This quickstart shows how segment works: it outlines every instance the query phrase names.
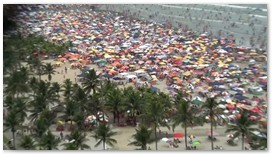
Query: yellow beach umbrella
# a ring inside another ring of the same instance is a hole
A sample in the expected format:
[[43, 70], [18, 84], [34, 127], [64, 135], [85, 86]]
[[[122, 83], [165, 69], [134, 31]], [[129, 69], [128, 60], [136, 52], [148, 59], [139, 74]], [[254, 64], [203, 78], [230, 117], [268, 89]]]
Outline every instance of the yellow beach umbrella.
[[178, 59], [182, 59], [182, 57], [180, 56], [174, 56], [174, 58]]
[[231, 101], [227, 103], [230, 104], [235, 105], [237, 103], [235, 102]]
[[59, 62], [59, 61], [55, 63], [58, 65], [62, 64], [62, 62]]
[[178, 78], [180, 77], [174, 77], [171, 79], [176, 80], [180, 79]]
[[163, 62], [159, 62], [160, 65], [165, 65], [167, 64]]
[[67, 121], [67, 124], [72, 124], [72, 125], [76, 124], [75, 121]]
[[58, 124], [63, 125], [64, 123], [64, 122], [60, 120], [59, 119]]
[[186, 93], [188, 93], [188, 94], [192, 92], [189, 90], [187, 90]]
[[227, 62], [231, 62], [233, 60], [229, 58], [226, 59]]
[[182, 74], [185, 76], [187, 76], [191, 75], [191, 72], [188, 71]]

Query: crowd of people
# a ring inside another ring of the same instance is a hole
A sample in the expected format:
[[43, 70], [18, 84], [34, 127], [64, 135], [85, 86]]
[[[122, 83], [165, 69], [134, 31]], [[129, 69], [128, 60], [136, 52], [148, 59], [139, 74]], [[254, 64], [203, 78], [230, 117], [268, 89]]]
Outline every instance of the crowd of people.
[[50, 41], [60, 44], [70, 42], [72, 46], [67, 53], [55, 58], [59, 61], [67, 61], [71, 62], [71, 67], [76, 65], [75, 69], [82, 68], [87, 69], [89, 64], [97, 64], [103, 71], [99, 74], [114, 81], [121, 79], [130, 82], [134, 82], [135, 86], [140, 87], [146, 84], [156, 90], [164, 90], [156, 87], [159, 83], [165, 83], [168, 87], [166, 91], [171, 95], [175, 95], [177, 90], [181, 90], [188, 94], [196, 107], [205, 99], [203, 94], [216, 95], [220, 96], [221, 108], [225, 109], [222, 119], [226, 117], [230, 120], [240, 116], [238, 108], [249, 110], [252, 114], [251, 118], [257, 120], [266, 119], [267, 97], [267, 52], [263, 50], [249, 48], [237, 46], [233, 38], [213, 37], [210, 33], [206, 32], [188, 31], [181, 27], [177, 29], [168, 24], [161, 24], [156, 22], [129, 17], [120, 13], [99, 11], [87, 5], [82, 5], [80, 11], [77, 6], [71, 5], [72, 9], [66, 9], [67, 5], [45, 5], [41, 7], [48, 10], [41, 9], [23, 11], [16, 17], [16, 21], [22, 26], [18, 29], [21, 34], [27, 34], [31, 33], [43, 36]]

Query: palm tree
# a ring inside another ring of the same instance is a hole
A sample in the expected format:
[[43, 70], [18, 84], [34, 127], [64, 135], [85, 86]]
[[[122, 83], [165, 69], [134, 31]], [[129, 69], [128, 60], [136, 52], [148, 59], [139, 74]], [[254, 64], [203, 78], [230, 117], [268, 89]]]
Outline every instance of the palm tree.
[[28, 84], [34, 95], [36, 94], [36, 91], [38, 86], [38, 82], [36, 78], [35, 77], [31, 77], [33, 78], [30, 78], [29, 83], [30, 84]]
[[131, 136], [133, 137], [135, 141], [132, 142], [127, 145], [141, 146], [141, 150], [147, 150], [147, 144], [150, 144], [154, 142], [153, 138], [152, 140], [151, 138], [152, 130], [150, 130], [144, 125], [139, 125], [141, 126], [137, 129], [135, 129], [136, 131], [136, 133]]
[[124, 103], [125, 109], [129, 111], [134, 123], [135, 126], [136, 124], [136, 113], [140, 113], [143, 109], [143, 99], [140, 94], [140, 92], [135, 90], [131, 87], [130, 87], [123, 89], [125, 98]]
[[91, 94], [89, 93], [93, 92], [93, 94], [96, 93], [96, 90], [98, 86], [100, 81], [99, 82], [99, 77], [100, 76], [96, 75], [96, 71], [93, 69], [89, 71], [87, 72], [89, 73], [86, 73], [84, 80], [82, 83], [84, 90], [87, 94]]
[[123, 95], [121, 90], [117, 89], [114, 89], [106, 93], [107, 97], [107, 100], [105, 105], [107, 110], [113, 113], [113, 117], [114, 123], [116, 122], [116, 117], [119, 124], [119, 114], [121, 111], [123, 107]]
[[62, 87], [64, 88], [63, 93], [64, 91], [64, 96], [66, 100], [69, 100], [71, 96], [72, 92], [72, 83], [70, 79], [66, 79], [65, 81], [64, 79], [64, 83]]
[[216, 116], [220, 114], [220, 109], [216, 107], [219, 105], [217, 101], [216, 102], [216, 98], [209, 98], [209, 96], [206, 100], [206, 102], [202, 105], [202, 109], [205, 109], [207, 111], [206, 115], [208, 115], [210, 119], [210, 123], [211, 139], [211, 147], [212, 151], [214, 149], [213, 142], [213, 126], [217, 125], [216, 124], [215, 119]]
[[[192, 107], [191, 109], [190, 103], [189, 101], [181, 97], [176, 97], [179, 98], [175, 100], [175, 105], [177, 110], [173, 115], [173, 131], [175, 127], [180, 124], [184, 127], [185, 140], [185, 146], [187, 150], [187, 128], [194, 120], [194, 116], [192, 116], [196, 113]], [[179, 96], [181, 96], [183, 94], [179, 92], [178, 95]]]
[[227, 127], [226, 133], [233, 132], [234, 132], [232, 140], [240, 136], [241, 134], [242, 138], [242, 150], [244, 150], [244, 143], [245, 137], [250, 138], [250, 135], [251, 137], [253, 131], [257, 130], [256, 128], [252, 128], [253, 125], [257, 123], [251, 120], [250, 121], [249, 115], [250, 114], [245, 111], [241, 111], [241, 117], [237, 118], [235, 124], [229, 124], [228, 129]]
[[77, 111], [76, 113], [75, 111], [74, 118], [73, 116], [75, 123], [76, 121], [77, 127], [77, 129], [81, 131], [81, 130], [85, 130], [85, 122], [84, 124], [85, 118], [86, 116], [84, 112]]
[[73, 130], [75, 131], [72, 131], [70, 135], [68, 137], [68, 141], [69, 139], [70, 143], [66, 143], [62, 144], [66, 147], [67, 150], [75, 150], [82, 149], [80, 150], [88, 149], [91, 147], [85, 143], [88, 139], [86, 139], [86, 135], [81, 132], [77, 130]]
[[12, 133], [13, 143], [13, 148], [16, 149], [16, 145], [15, 140], [16, 140], [15, 138], [15, 134], [18, 129], [19, 128], [21, 123], [22, 123], [21, 118], [16, 110], [12, 110], [10, 111], [9, 111], [4, 123], [4, 126], [7, 128], [3, 131], [6, 131], [10, 129]]
[[152, 125], [154, 130], [155, 136], [155, 140], [156, 150], [158, 150], [157, 141], [157, 129], [159, 126], [159, 124], [169, 127], [164, 120], [165, 118], [166, 111], [166, 107], [164, 105], [161, 101], [163, 99], [158, 99], [161, 97], [155, 93], [151, 93], [150, 95], [145, 97], [146, 106], [143, 114], [141, 115], [144, 116], [146, 118], [146, 122]]
[[89, 100], [87, 106], [88, 104], [87, 110], [91, 112], [94, 115], [96, 115], [96, 118], [99, 119], [99, 115], [98, 112], [100, 112], [104, 110], [104, 102], [102, 102], [101, 95], [101, 93], [96, 93], [94, 94], [90, 96], [89, 95]]
[[49, 109], [49, 103], [54, 104], [52, 103], [57, 102], [59, 101], [57, 96], [55, 92], [50, 88], [50, 84], [49, 82], [45, 83], [44, 81], [40, 81], [38, 84], [37, 90], [35, 95], [32, 95], [33, 99], [30, 103], [31, 107], [32, 107], [30, 111], [33, 113], [29, 116], [32, 117], [32, 121], [36, 119], [40, 113], [46, 109]]
[[64, 115], [59, 118], [64, 119], [66, 120], [64, 121], [68, 121], [69, 119], [70, 123], [70, 128], [72, 129], [74, 119], [76, 111], [77, 112], [79, 112], [79, 107], [77, 103], [78, 102], [76, 102], [73, 100], [68, 100], [66, 103], [65, 108]]
[[35, 150], [36, 147], [35, 142], [31, 136], [27, 135], [25, 136], [23, 136], [23, 137], [20, 144], [21, 147], [27, 150]]
[[52, 78], [52, 74], [55, 74], [56, 70], [55, 72], [54, 68], [51, 63], [46, 63], [44, 66], [44, 68], [43, 73], [48, 75], [48, 78], [49, 82], [50, 82]]
[[79, 110], [83, 113], [87, 112], [86, 111], [86, 106], [88, 99], [86, 93], [84, 93], [84, 91], [81, 87], [77, 85], [76, 87], [74, 84], [73, 88], [72, 101], [73, 99], [76, 103], [77, 102]]
[[53, 82], [52, 85], [51, 90], [52, 88], [52, 91], [56, 93], [56, 94], [59, 99], [59, 93], [61, 89], [60, 84], [57, 82]]
[[28, 65], [29, 65], [31, 70], [33, 69], [35, 70], [37, 75], [39, 75], [39, 81], [41, 81], [41, 75], [43, 74], [43, 70], [42, 69], [43, 63], [40, 58], [32, 56], [31, 56], [28, 61]]
[[171, 99], [169, 95], [162, 92], [159, 92], [158, 95], [158, 100], [163, 104], [164, 108], [165, 118], [168, 118], [166, 119], [170, 118], [171, 114], [172, 114], [172, 110], [171, 110], [173, 105], [171, 101]]
[[24, 67], [20, 67], [21, 78], [25, 81], [28, 81], [29, 80], [29, 76], [32, 74], [30, 73], [28, 68], [23, 66]]
[[43, 134], [41, 139], [40, 146], [44, 147], [44, 149], [48, 150], [57, 149], [59, 142], [60, 144], [60, 139], [57, 139], [56, 136], [51, 133], [51, 131], [47, 131], [47, 133]]
[[10, 44], [9, 46], [9, 42], [5, 39], [3, 41], [4, 48], [3, 49], [3, 66], [4, 66], [3, 68], [4, 74], [9, 73], [9, 71], [14, 70], [16, 70], [16, 68], [18, 64], [19, 62], [20, 64], [19, 58], [15, 51], [13, 50], [15, 50]]
[[266, 150], [267, 148], [267, 131], [260, 131], [262, 134], [262, 136], [258, 135], [252, 133], [252, 134], [249, 139], [250, 139], [250, 143], [249, 141], [250, 146], [252, 149], [253, 150]]
[[12, 96], [10, 95], [6, 95], [3, 102], [4, 103], [3, 106], [10, 110], [12, 110], [13, 104], [14, 104], [13, 100], [14, 100]]
[[117, 85], [109, 80], [103, 80], [99, 83], [102, 83], [102, 87], [101, 85], [100, 89], [103, 90], [103, 93], [106, 94], [114, 89], [116, 89]]
[[112, 137], [118, 133], [116, 132], [111, 131], [111, 128], [105, 124], [99, 124], [98, 128], [96, 129], [94, 133], [96, 133], [91, 137], [93, 137], [97, 140], [95, 141], [99, 140], [98, 141], [95, 145], [95, 147], [96, 147], [102, 143], [103, 145], [103, 149], [106, 150], [106, 144], [107, 144], [111, 146], [113, 146], [113, 143], [117, 143], [118, 142], [114, 139]]
[[65, 148], [64, 150], [78, 150], [79, 149], [75, 143], [73, 142], [71, 143], [66, 143], [62, 144], [66, 147]]
[[12, 107], [12, 111], [13, 109], [16, 113], [17, 112], [18, 115], [22, 122], [24, 122], [25, 118], [26, 116], [27, 118], [27, 113], [25, 112], [29, 109], [27, 109], [27, 105], [26, 98], [18, 97], [19, 98], [15, 98], [13, 102], [14, 103]]
[[50, 125], [46, 119], [46, 117], [42, 116], [40, 116], [34, 123], [34, 129], [35, 133], [34, 136], [35, 136], [37, 141], [38, 141], [40, 147], [39, 147], [41, 150], [42, 138], [43, 136], [49, 128], [50, 126]]
[[4, 89], [4, 93], [11, 96], [15, 97], [15, 93], [16, 94], [18, 98], [19, 94], [21, 94], [25, 93], [29, 91], [29, 88], [27, 84], [28, 80], [28, 76], [25, 69], [22, 69], [25, 71], [15, 71], [11, 73], [9, 77], [5, 79], [6, 83], [7, 86]]

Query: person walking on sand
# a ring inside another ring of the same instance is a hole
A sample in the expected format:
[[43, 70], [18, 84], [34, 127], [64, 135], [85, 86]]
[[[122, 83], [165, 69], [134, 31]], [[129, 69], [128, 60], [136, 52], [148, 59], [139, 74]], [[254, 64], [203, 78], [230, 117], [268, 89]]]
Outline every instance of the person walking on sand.
[[65, 67], [65, 72], [67, 75], [67, 67]]

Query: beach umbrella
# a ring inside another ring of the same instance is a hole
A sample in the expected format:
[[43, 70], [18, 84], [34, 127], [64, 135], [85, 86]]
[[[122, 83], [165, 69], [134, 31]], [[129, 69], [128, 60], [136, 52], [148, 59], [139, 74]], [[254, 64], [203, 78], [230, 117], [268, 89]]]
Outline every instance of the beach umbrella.
[[226, 103], [233, 105], [237, 104], [236, 103], [236, 102], [229, 101]]
[[252, 115], [252, 116], [249, 117], [250, 120], [257, 120], [257, 117]]
[[67, 124], [70, 124], [75, 125], [76, 124], [75, 121], [67, 121]]
[[167, 64], [163, 62], [159, 62], [160, 65], [165, 65]]
[[169, 141], [169, 139], [164, 137], [165, 138], [160, 139], [165, 142]]
[[255, 130], [257, 131], [252, 131], [253, 134], [260, 137], [265, 138], [267, 138], [267, 136], [263, 133], [259, 131]]
[[143, 61], [139, 61], [138, 64], [141, 64], [139, 65], [146, 63]]
[[185, 76], [190, 76], [191, 74], [192, 73], [188, 71], [182, 74]]
[[229, 103], [226, 107], [229, 109], [233, 110], [235, 107], [234, 105], [230, 104]]
[[66, 58], [62, 57], [63, 58], [59, 58], [58, 61], [63, 61], [68, 60]]
[[233, 134], [228, 134], [227, 137], [229, 138], [233, 138]]
[[56, 62], [56, 65], [58, 65], [62, 64], [62, 62], [58, 62], [60, 61]]
[[203, 103], [199, 98], [200, 97], [196, 97], [192, 102], [192, 104], [199, 105]]
[[224, 110], [224, 111], [222, 112], [226, 114], [230, 112], [228, 110]]
[[198, 141], [194, 141], [196, 142], [193, 142], [192, 146], [193, 144], [193, 146], [200, 145], [200, 142]]
[[64, 125], [64, 122], [60, 120], [58, 122], [59, 125]]
[[174, 133], [173, 136], [175, 138], [183, 138], [184, 136], [184, 134], [182, 133]]
[[227, 107], [225, 105], [221, 104], [220, 105], [219, 103], [218, 108], [225, 109]]

